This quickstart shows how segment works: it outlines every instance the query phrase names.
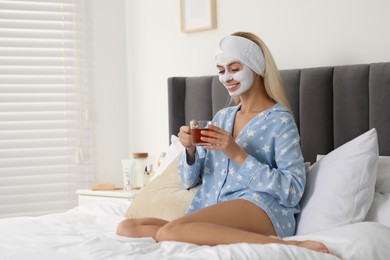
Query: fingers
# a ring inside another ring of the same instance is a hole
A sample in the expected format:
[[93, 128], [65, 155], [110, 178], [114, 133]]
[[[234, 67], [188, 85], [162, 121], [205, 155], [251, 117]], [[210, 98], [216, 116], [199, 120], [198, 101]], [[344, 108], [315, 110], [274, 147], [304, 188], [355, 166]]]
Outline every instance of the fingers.
[[205, 145], [204, 147], [209, 150], [220, 150], [225, 152], [225, 150], [232, 146], [235, 142], [232, 138], [231, 134], [223, 129], [213, 125], [209, 125], [209, 130], [204, 130], [200, 133], [202, 134], [201, 140], [209, 144], [210, 145]]
[[220, 133], [227, 132], [225, 131], [219, 127], [218, 126], [210, 125], [212, 124], [208, 125], [208, 128], [218, 133]]
[[[202, 130], [201, 132], [202, 136], [206, 136], [207, 137], [202, 137], [202, 140], [208, 142], [209, 140], [212, 144], [213, 143], [216, 141], [226, 140], [229, 139], [230, 135], [228, 132], [218, 127], [211, 125], [209, 125], [208, 130]], [[203, 139], [204, 138], [206, 139]]]
[[230, 136], [229, 134], [222, 133], [218, 132], [204, 130], [200, 133], [202, 134], [201, 140], [209, 144], [204, 146], [208, 149], [216, 149], [220, 150], [225, 148], [224, 147], [228, 144]]
[[179, 128], [181, 129], [180, 130], [178, 134], [179, 140], [182, 145], [187, 148], [193, 147], [192, 143], [192, 139], [190, 133], [190, 127], [188, 126], [183, 126]]
[[190, 130], [189, 126], [182, 126], [181, 125], [180, 130], [178, 134], [179, 139], [188, 139], [189, 136], [190, 138]]
[[189, 135], [190, 131], [190, 127], [185, 125], [183, 126], [181, 126], [179, 130], [179, 134], [183, 132], [184, 133], [188, 133]]

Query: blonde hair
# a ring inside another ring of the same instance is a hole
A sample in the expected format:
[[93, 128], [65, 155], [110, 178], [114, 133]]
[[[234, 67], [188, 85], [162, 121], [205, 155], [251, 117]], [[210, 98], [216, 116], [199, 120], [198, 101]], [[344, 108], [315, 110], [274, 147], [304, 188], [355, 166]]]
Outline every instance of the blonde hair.
[[[264, 55], [265, 61], [264, 84], [266, 92], [274, 101], [279, 103], [291, 112], [292, 112], [290, 105], [286, 97], [280, 73], [272, 56], [268, 48], [264, 42], [260, 38], [254, 34], [249, 32], [236, 32], [231, 35], [236, 36], [243, 37], [252, 41], [258, 45], [261, 49]], [[237, 103], [239, 102], [239, 96], [233, 100]]]

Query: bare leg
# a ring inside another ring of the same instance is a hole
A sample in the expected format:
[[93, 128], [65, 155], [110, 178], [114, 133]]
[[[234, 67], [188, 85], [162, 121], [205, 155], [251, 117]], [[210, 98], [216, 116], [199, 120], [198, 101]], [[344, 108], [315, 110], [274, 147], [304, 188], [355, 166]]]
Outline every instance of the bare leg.
[[287, 244], [299, 246], [322, 252], [328, 252], [326, 246], [319, 242], [313, 241], [287, 241], [277, 238], [273, 226], [266, 213], [255, 205], [245, 200], [238, 199], [236, 200], [220, 203], [197, 211], [191, 214], [168, 223], [159, 229], [156, 235], [156, 241], [176, 241], [187, 242], [202, 245], [212, 245], [239, 243], [257, 243], [261, 244], [272, 243]]
[[138, 219], [126, 219], [119, 223], [117, 229], [116, 233], [121, 236], [134, 237], [151, 237], [155, 239], [157, 231], [163, 226], [169, 222], [161, 219], [151, 218], [140, 218]]

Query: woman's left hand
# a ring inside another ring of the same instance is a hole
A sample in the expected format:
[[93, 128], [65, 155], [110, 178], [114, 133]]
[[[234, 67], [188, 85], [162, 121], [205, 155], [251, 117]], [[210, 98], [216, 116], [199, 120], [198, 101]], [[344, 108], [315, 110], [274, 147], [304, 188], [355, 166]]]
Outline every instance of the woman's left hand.
[[208, 137], [201, 137], [201, 140], [210, 144], [202, 146], [208, 150], [219, 150], [223, 152], [230, 159], [235, 161], [241, 165], [244, 161], [248, 155], [235, 141], [230, 133], [218, 127], [213, 125], [209, 125], [208, 128], [213, 131], [202, 130], [201, 134]]

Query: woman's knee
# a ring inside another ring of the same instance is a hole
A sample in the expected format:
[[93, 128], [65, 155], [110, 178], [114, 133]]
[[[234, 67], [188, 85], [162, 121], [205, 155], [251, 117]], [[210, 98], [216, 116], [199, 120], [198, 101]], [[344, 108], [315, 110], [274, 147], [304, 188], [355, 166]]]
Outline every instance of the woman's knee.
[[177, 233], [178, 235], [177, 229], [180, 228], [181, 223], [174, 221], [171, 222], [163, 226], [157, 231], [156, 236], [155, 238], [157, 242], [164, 241], [175, 241], [179, 238], [177, 238]]
[[138, 229], [140, 225], [139, 221], [136, 219], [125, 219], [118, 224], [116, 232], [117, 235], [131, 237], [136, 237], [136, 234]]

